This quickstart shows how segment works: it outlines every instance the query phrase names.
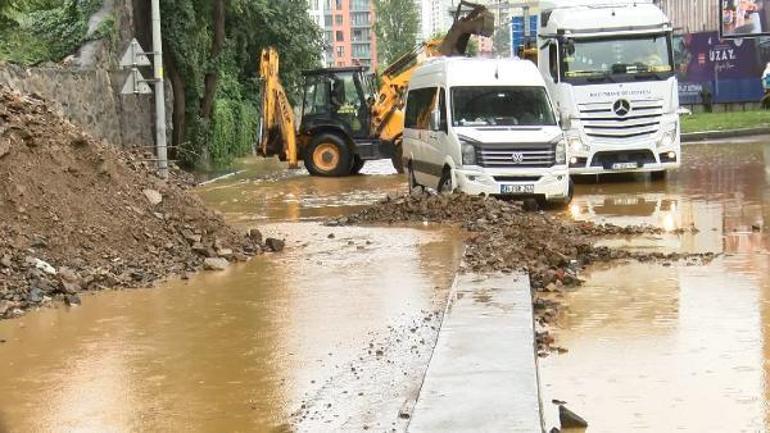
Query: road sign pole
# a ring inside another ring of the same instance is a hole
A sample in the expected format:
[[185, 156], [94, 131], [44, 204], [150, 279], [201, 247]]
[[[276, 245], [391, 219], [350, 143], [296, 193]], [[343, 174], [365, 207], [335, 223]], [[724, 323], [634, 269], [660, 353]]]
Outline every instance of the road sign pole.
[[152, 18], [152, 30], [154, 61], [154, 73], [156, 116], [156, 147], [158, 163], [158, 172], [161, 178], [167, 178], [168, 172], [165, 101], [163, 64], [162, 55], [162, 44], [159, 0], [152, 0], [151, 8]]

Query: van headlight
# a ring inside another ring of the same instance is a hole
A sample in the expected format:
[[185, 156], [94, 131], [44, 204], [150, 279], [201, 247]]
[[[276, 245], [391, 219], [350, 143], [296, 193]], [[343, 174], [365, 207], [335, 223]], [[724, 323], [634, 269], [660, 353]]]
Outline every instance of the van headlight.
[[566, 140], [562, 139], [557, 142], [555, 149], [555, 161], [557, 165], [562, 165], [566, 164], [566, 152], [567, 144]]
[[474, 145], [465, 141], [461, 141], [462, 165], [477, 165], [476, 156], [476, 149]]
[[660, 139], [658, 142], [658, 147], [669, 147], [673, 145], [676, 141], [678, 130], [678, 122], [674, 122], [663, 127], [663, 131]]

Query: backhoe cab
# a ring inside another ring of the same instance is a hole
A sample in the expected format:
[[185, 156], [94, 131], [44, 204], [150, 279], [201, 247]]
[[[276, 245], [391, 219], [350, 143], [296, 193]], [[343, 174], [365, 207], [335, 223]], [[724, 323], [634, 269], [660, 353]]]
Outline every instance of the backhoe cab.
[[379, 140], [371, 130], [371, 106], [375, 93], [371, 79], [364, 67], [347, 67], [345, 68], [327, 68], [303, 72], [304, 84], [301, 120], [297, 137], [299, 146], [306, 167], [311, 174], [322, 176], [341, 176], [358, 173], [366, 160], [393, 158], [393, 145]]

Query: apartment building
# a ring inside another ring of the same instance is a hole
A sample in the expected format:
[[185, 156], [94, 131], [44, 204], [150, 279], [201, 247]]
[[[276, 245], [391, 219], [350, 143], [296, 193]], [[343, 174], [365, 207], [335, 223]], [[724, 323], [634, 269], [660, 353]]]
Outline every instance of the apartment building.
[[359, 65], [377, 65], [376, 38], [372, 26], [374, 22], [374, 9], [370, 0], [310, 0], [311, 15], [323, 17], [319, 24], [324, 32], [325, 47], [324, 62], [326, 66], [337, 67]]
[[656, 0], [655, 3], [657, 3], [670, 19], [677, 33], [695, 33], [719, 30], [719, 1], [711, 0]]

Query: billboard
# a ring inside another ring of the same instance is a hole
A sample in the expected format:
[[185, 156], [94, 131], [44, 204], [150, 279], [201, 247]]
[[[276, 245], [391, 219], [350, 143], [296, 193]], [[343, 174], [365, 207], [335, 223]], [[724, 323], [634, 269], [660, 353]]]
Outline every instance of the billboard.
[[766, 36], [770, 35], [770, 0], [716, 0], [720, 2], [720, 32], [723, 38], [739, 38], [757, 36]]
[[717, 32], [705, 32], [675, 36], [673, 45], [680, 90], [680, 100], [682, 104], [698, 104], [702, 102], [704, 93], [710, 93], [714, 103], [758, 102], [764, 94], [761, 78], [766, 65], [770, 58], [770, 47], [761, 39], [722, 39]]

